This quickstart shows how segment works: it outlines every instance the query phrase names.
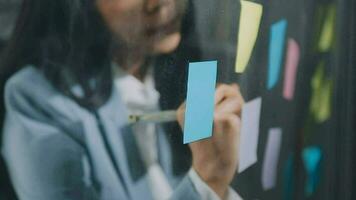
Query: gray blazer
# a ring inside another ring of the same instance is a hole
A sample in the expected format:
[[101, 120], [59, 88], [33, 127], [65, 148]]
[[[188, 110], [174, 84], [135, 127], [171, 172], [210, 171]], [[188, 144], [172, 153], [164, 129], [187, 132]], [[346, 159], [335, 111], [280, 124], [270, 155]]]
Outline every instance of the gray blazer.
[[[46, 79], [36, 67], [28, 66], [15, 74], [7, 83], [5, 91], [6, 117], [3, 132], [3, 147], [2, 152], [9, 170], [11, 179], [19, 198], [25, 200], [43, 200], [120, 199], [148, 200], [152, 199], [142, 163], [136, 145], [129, 128], [126, 127], [127, 115], [118, 93], [114, 89], [109, 101], [98, 110], [97, 115], [81, 107], [72, 100], [58, 92]], [[159, 160], [174, 190], [173, 199], [201, 199], [188, 176], [180, 177], [172, 175], [171, 150], [165, 134], [160, 130], [158, 136]]]

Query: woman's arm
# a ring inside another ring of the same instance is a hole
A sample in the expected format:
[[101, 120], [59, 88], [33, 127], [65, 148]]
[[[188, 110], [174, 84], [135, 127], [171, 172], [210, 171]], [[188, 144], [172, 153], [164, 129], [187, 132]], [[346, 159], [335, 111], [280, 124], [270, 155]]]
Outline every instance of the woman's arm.
[[[66, 134], [61, 128], [56, 126], [50, 116], [46, 116], [44, 111], [46, 108], [42, 107], [38, 99], [33, 97], [41, 88], [32, 87], [24, 87], [25, 82], [16, 80], [12, 80], [6, 86], [5, 98], [6, 104], [6, 119], [3, 131], [4, 136], [2, 153], [3, 153], [10, 175], [12, 181], [19, 199], [30, 200], [64, 200], [99, 199], [98, 194], [90, 180], [90, 175], [87, 163], [88, 158], [82, 146]], [[42, 101], [45, 106], [46, 97]]]
[[[213, 132], [213, 137], [195, 142], [194, 142], [189, 145], [193, 156], [193, 168], [204, 182], [222, 199], [226, 199], [229, 189], [229, 185], [236, 171], [238, 163], [238, 150], [240, 130], [241, 125], [240, 118], [242, 108], [244, 101], [238, 86], [236, 84], [232, 85], [226, 85], [222, 84], [217, 87], [215, 95], [215, 104]], [[177, 116], [179, 123], [183, 128], [184, 125], [184, 116], [185, 106], [184, 104], [178, 109]]]

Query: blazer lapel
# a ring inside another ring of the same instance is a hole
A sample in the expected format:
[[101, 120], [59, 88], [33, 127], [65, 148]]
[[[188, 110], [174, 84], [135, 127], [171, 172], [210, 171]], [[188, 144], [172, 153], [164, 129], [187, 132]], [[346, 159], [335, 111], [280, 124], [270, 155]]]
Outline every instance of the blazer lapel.
[[[150, 199], [150, 190], [147, 182], [145, 178], [146, 170], [143, 163], [135, 140], [130, 127], [128, 125], [128, 118], [127, 111], [122, 102], [118, 93], [114, 88], [112, 92], [112, 96], [108, 102], [108, 103], [101, 107], [99, 111], [99, 114], [102, 119], [103, 123], [109, 142], [110, 147], [114, 153], [115, 161], [118, 165], [126, 185], [127, 184], [133, 200], [135, 196], [139, 199], [141, 198]], [[139, 195], [146, 194], [143, 196]]]
[[138, 148], [138, 145], [134, 137], [132, 130], [132, 126], [127, 125], [122, 127], [121, 132], [122, 130], [122, 137], [126, 151], [126, 155], [129, 168], [132, 180], [135, 182], [137, 181], [144, 176], [147, 172], [147, 170], [145, 166], [141, 155]]

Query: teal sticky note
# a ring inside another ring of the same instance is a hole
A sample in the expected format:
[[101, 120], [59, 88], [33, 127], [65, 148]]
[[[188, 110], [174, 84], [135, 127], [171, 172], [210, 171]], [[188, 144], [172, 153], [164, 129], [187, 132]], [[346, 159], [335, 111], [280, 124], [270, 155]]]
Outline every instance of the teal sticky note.
[[318, 183], [319, 177], [319, 170], [320, 162], [322, 157], [322, 153], [319, 147], [309, 147], [305, 149], [304, 149], [302, 153], [302, 156], [305, 168], [307, 172], [307, 182], [305, 186], [305, 192], [307, 197], [310, 197], [314, 192]]
[[284, 170], [284, 188], [283, 199], [286, 200], [293, 199], [294, 193], [294, 153], [291, 153], [288, 158], [285, 165]]
[[272, 89], [277, 83], [279, 79], [282, 61], [283, 60], [285, 41], [287, 25], [287, 20], [284, 19], [272, 25], [270, 33], [269, 55], [269, 59], [268, 63], [269, 69], [268, 74], [267, 87], [268, 89]]
[[187, 90], [186, 109], [185, 113], [184, 134], [184, 144], [194, 142], [198, 140], [204, 139], [212, 136], [213, 119], [214, 111], [215, 92], [217, 73], [217, 61], [208, 61], [204, 62], [189, 63], [188, 85]]

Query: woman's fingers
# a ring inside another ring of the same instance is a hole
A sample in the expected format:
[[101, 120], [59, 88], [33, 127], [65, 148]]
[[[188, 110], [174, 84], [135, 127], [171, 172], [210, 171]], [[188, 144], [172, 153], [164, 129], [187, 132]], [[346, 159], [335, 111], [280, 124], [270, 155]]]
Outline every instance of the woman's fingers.
[[215, 112], [220, 113], [234, 113], [240, 116], [242, 107], [244, 103], [244, 100], [240, 92], [239, 88], [237, 84], [227, 85], [222, 84], [218, 86], [215, 97], [216, 102], [215, 107]]
[[239, 92], [239, 88], [238, 88], [237, 84], [228, 85], [226, 84], [219, 84], [216, 89], [215, 96], [215, 105], [219, 104], [222, 101], [226, 98], [237, 96]]
[[[215, 111], [214, 111], [216, 115], [233, 114], [237, 115], [239, 117], [241, 116], [241, 112], [244, 102], [244, 100], [240, 92], [239, 86], [236, 84], [226, 85], [228, 84], [219, 84], [217, 87], [215, 94]], [[184, 124], [185, 102], [178, 108], [177, 113], [177, 118], [180, 125], [183, 129]]]
[[183, 129], [184, 125], [185, 112], [186, 106], [186, 102], [184, 102], [184, 104], [183, 102], [177, 110], [176, 114], [177, 120], [181, 128]]
[[241, 99], [237, 97], [230, 97], [232, 98], [228, 98], [221, 102], [220, 104], [216, 105], [215, 112], [220, 114], [221, 113], [232, 113], [237, 115], [240, 116], [243, 104], [243, 101], [239, 100]]
[[231, 133], [236, 134], [234, 133], [239, 132], [240, 128], [240, 117], [235, 114], [230, 113], [226, 114], [215, 114], [214, 117], [214, 133], [220, 134]]

